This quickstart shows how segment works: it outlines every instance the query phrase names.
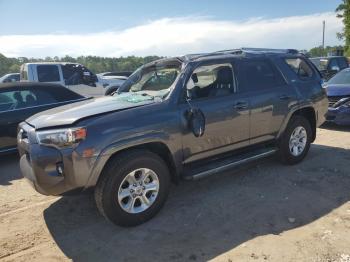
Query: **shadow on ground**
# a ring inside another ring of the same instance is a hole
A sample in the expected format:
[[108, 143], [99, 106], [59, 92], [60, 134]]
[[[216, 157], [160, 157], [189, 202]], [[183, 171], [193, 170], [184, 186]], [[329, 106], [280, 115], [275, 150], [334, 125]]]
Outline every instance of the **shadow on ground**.
[[[77, 261], [175, 261], [194, 260], [201, 261], [211, 259], [257, 236], [272, 234], [278, 235], [285, 231], [308, 224], [324, 216], [349, 200], [350, 177], [345, 159], [350, 153], [343, 149], [318, 145], [313, 145], [310, 153], [304, 162], [296, 166], [283, 166], [273, 159], [237, 172], [231, 172], [197, 182], [183, 182], [173, 187], [169, 199], [160, 214], [146, 224], [133, 228], [123, 228], [112, 225], [99, 215], [95, 207], [92, 195], [61, 198], [44, 211], [44, 217], [49, 230], [57, 244], [67, 257]], [[291, 223], [288, 218], [295, 218], [295, 222]]]
[[0, 158], [0, 185], [10, 185], [11, 181], [23, 178], [23, 177], [20, 172], [19, 165], [19, 157], [17, 153], [6, 155], [1, 155]]

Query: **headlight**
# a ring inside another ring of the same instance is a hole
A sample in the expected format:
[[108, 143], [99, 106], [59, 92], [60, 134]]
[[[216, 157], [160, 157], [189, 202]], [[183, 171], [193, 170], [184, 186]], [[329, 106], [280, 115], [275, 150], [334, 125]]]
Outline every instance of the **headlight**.
[[87, 134], [86, 128], [69, 128], [65, 129], [59, 129], [43, 131], [39, 131], [36, 133], [38, 142], [40, 144], [47, 145], [51, 145], [59, 147], [69, 147], [79, 143], [81, 141], [85, 139]]

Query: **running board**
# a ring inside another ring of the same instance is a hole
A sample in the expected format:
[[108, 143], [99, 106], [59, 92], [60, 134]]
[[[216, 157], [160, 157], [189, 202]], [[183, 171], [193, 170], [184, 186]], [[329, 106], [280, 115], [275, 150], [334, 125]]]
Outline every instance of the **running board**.
[[196, 180], [222, 172], [232, 168], [240, 166], [266, 157], [274, 155], [277, 151], [277, 148], [271, 148], [263, 150], [259, 150], [252, 153], [244, 154], [236, 156], [227, 159], [214, 161], [217, 162], [213, 164], [209, 164], [206, 169], [202, 167], [193, 170], [189, 173], [185, 172], [184, 179], [189, 180]]

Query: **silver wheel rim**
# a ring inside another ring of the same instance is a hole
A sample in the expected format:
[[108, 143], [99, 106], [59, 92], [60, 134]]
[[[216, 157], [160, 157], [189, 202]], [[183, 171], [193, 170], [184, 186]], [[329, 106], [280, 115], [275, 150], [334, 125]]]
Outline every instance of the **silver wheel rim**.
[[289, 141], [289, 145], [290, 153], [294, 156], [300, 156], [303, 152], [306, 146], [307, 140], [307, 133], [305, 128], [301, 126], [297, 126], [292, 133]]
[[157, 174], [153, 170], [146, 168], [140, 168], [131, 172], [125, 177], [120, 185], [118, 192], [118, 203], [122, 209], [128, 213], [132, 213], [133, 214], [142, 212], [148, 209], [155, 201], [157, 197], [159, 190], [159, 180]]

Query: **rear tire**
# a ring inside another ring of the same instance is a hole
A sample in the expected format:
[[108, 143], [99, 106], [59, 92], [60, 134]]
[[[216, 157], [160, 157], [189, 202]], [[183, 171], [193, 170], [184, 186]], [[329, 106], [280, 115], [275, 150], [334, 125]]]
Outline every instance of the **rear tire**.
[[164, 204], [168, 195], [170, 184], [170, 176], [168, 168], [164, 161], [157, 155], [146, 150], [135, 150], [122, 153], [110, 161], [104, 169], [98, 182], [95, 189], [95, 200], [100, 213], [113, 223], [122, 226], [135, 226], [143, 223], [154, 217], [160, 210]]
[[295, 116], [291, 118], [291, 119], [284, 133], [281, 138], [279, 146], [279, 153], [282, 163], [289, 165], [293, 165], [298, 163], [302, 161], [306, 156], [309, 150], [312, 137], [312, 131], [310, 123], [305, 117], [299, 116]]

